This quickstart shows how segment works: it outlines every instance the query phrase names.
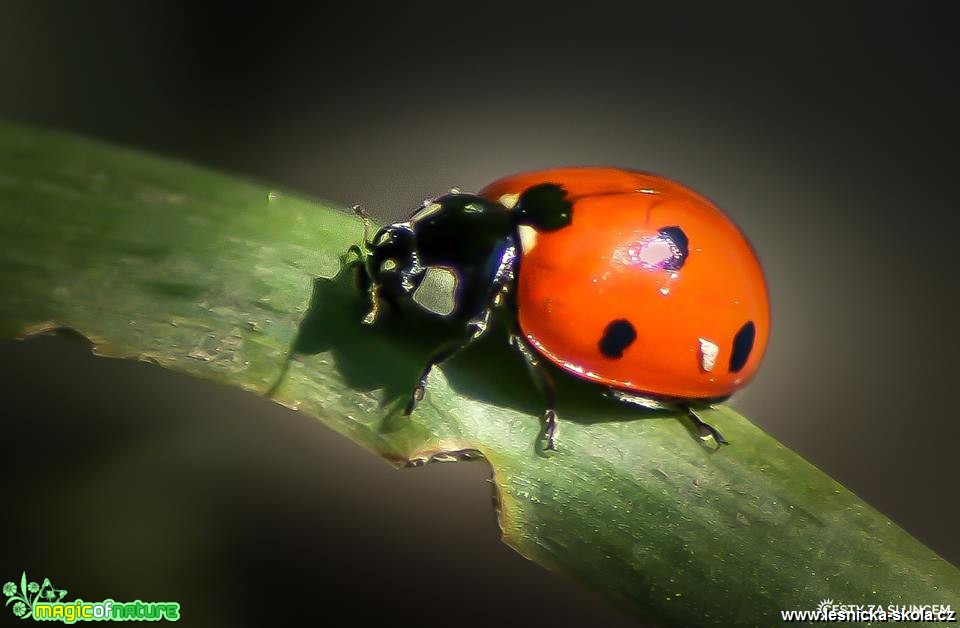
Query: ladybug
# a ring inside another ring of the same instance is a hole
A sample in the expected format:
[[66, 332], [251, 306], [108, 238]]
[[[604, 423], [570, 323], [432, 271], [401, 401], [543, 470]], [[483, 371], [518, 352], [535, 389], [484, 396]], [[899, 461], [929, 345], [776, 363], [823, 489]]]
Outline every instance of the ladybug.
[[712, 436], [719, 446], [728, 443], [717, 430], [700, 419], [696, 411], [724, 400], [754, 377], [767, 345], [770, 326], [769, 299], [762, 268], [749, 242], [733, 222], [709, 200], [675, 181], [646, 172], [604, 167], [572, 167], [522, 173], [497, 180], [475, 194], [452, 192], [424, 202], [407, 220], [383, 227], [371, 238], [365, 238], [359, 277], [372, 307], [363, 322], [373, 324], [380, 315], [384, 302], [455, 322], [462, 337], [437, 348], [426, 363], [404, 410], [409, 415], [423, 397], [429, 371], [485, 335], [496, 312], [508, 313], [510, 343], [521, 356], [544, 399], [543, 426], [547, 449], [554, 449], [557, 430], [554, 384], [544, 361], [575, 377], [595, 382], [613, 399], [652, 410], [684, 410], [704, 438]]

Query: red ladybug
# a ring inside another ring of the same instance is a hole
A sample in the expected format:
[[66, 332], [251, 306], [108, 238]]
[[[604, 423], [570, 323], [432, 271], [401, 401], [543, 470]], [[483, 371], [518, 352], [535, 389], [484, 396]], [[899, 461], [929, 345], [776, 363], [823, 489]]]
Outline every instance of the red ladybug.
[[430, 368], [460, 351], [485, 333], [495, 311], [511, 315], [511, 344], [519, 351], [546, 400], [544, 419], [547, 448], [554, 449], [557, 425], [553, 382], [541, 363], [544, 357], [569, 374], [602, 385], [615, 399], [653, 409], [684, 409], [699, 428], [723, 445], [723, 435], [697, 417], [696, 409], [724, 400], [752, 379], [759, 366], [769, 337], [770, 317], [768, 295], [761, 266], [749, 242], [729, 218], [710, 201], [678, 183], [653, 174], [615, 168], [579, 167], [522, 173], [495, 181], [476, 194], [454, 192], [426, 202], [405, 221], [382, 228], [368, 244], [360, 274], [373, 307], [364, 322], [375, 322], [383, 299], [396, 304], [411, 304], [428, 315], [462, 322], [464, 337], [438, 349], [426, 365], [406, 407], [408, 415], [423, 396]]

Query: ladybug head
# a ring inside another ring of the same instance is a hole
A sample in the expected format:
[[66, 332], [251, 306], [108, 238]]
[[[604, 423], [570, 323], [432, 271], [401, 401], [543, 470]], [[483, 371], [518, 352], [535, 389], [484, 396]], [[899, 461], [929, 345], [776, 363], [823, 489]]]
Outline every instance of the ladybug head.
[[409, 296], [416, 288], [425, 270], [420, 264], [417, 253], [415, 235], [408, 223], [398, 223], [382, 228], [368, 244], [369, 253], [364, 266], [367, 281], [370, 285], [371, 296], [374, 300], [373, 307], [377, 309], [376, 299], [381, 292], [386, 294], [387, 298], [400, 298]]
[[368, 253], [360, 269], [361, 289], [366, 292], [370, 300], [371, 310], [364, 319], [364, 323], [372, 325], [378, 318], [382, 300], [401, 310], [412, 309], [432, 317], [449, 318], [457, 309], [461, 302], [460, 273], [463, 269], [457, 261], [446, 259], [442, 265], [430, 265], [438, 262], [436, 246], [431, 246], [432, 239], [417, 230], [423, 225], [412, 220], [383, 227], [371, 240], [366, 242]]

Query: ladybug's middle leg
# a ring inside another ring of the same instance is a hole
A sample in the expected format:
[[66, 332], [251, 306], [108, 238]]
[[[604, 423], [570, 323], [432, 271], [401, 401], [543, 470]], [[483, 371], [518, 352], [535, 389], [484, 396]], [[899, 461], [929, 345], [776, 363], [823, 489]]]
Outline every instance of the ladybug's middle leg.
[[515, 331], [510, 336], [510, 343], [520, 354], [523, 358], [528, 371], [544, 398], [546, 408], [543, 415], [543, 423], [547, 450], [556, 450], [555, 439], [558, 424], [555, 403], [556, 394], [554, 382], [542, 365], [538, 357], [526, 343], [520, 334]]

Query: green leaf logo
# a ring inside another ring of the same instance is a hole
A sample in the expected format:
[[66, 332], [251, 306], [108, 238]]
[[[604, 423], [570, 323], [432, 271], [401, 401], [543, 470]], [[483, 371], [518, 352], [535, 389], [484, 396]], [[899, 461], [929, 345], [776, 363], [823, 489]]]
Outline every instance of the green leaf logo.
[[10, 606], [14, 615], [22, 619], [30, 618], [33, 614], [34, 606], [37, 602], [60, 602], [66, 594], [67, 590], [56, 589], [48, 578], [44, 578], [43, 583], [39, 584], [35, 581], [28, 581], [26, 573], [22, 572], [19, 587], [12, 581], [4, 583], [2, 587], [2, 594], [8, 598], [5, 605]]

